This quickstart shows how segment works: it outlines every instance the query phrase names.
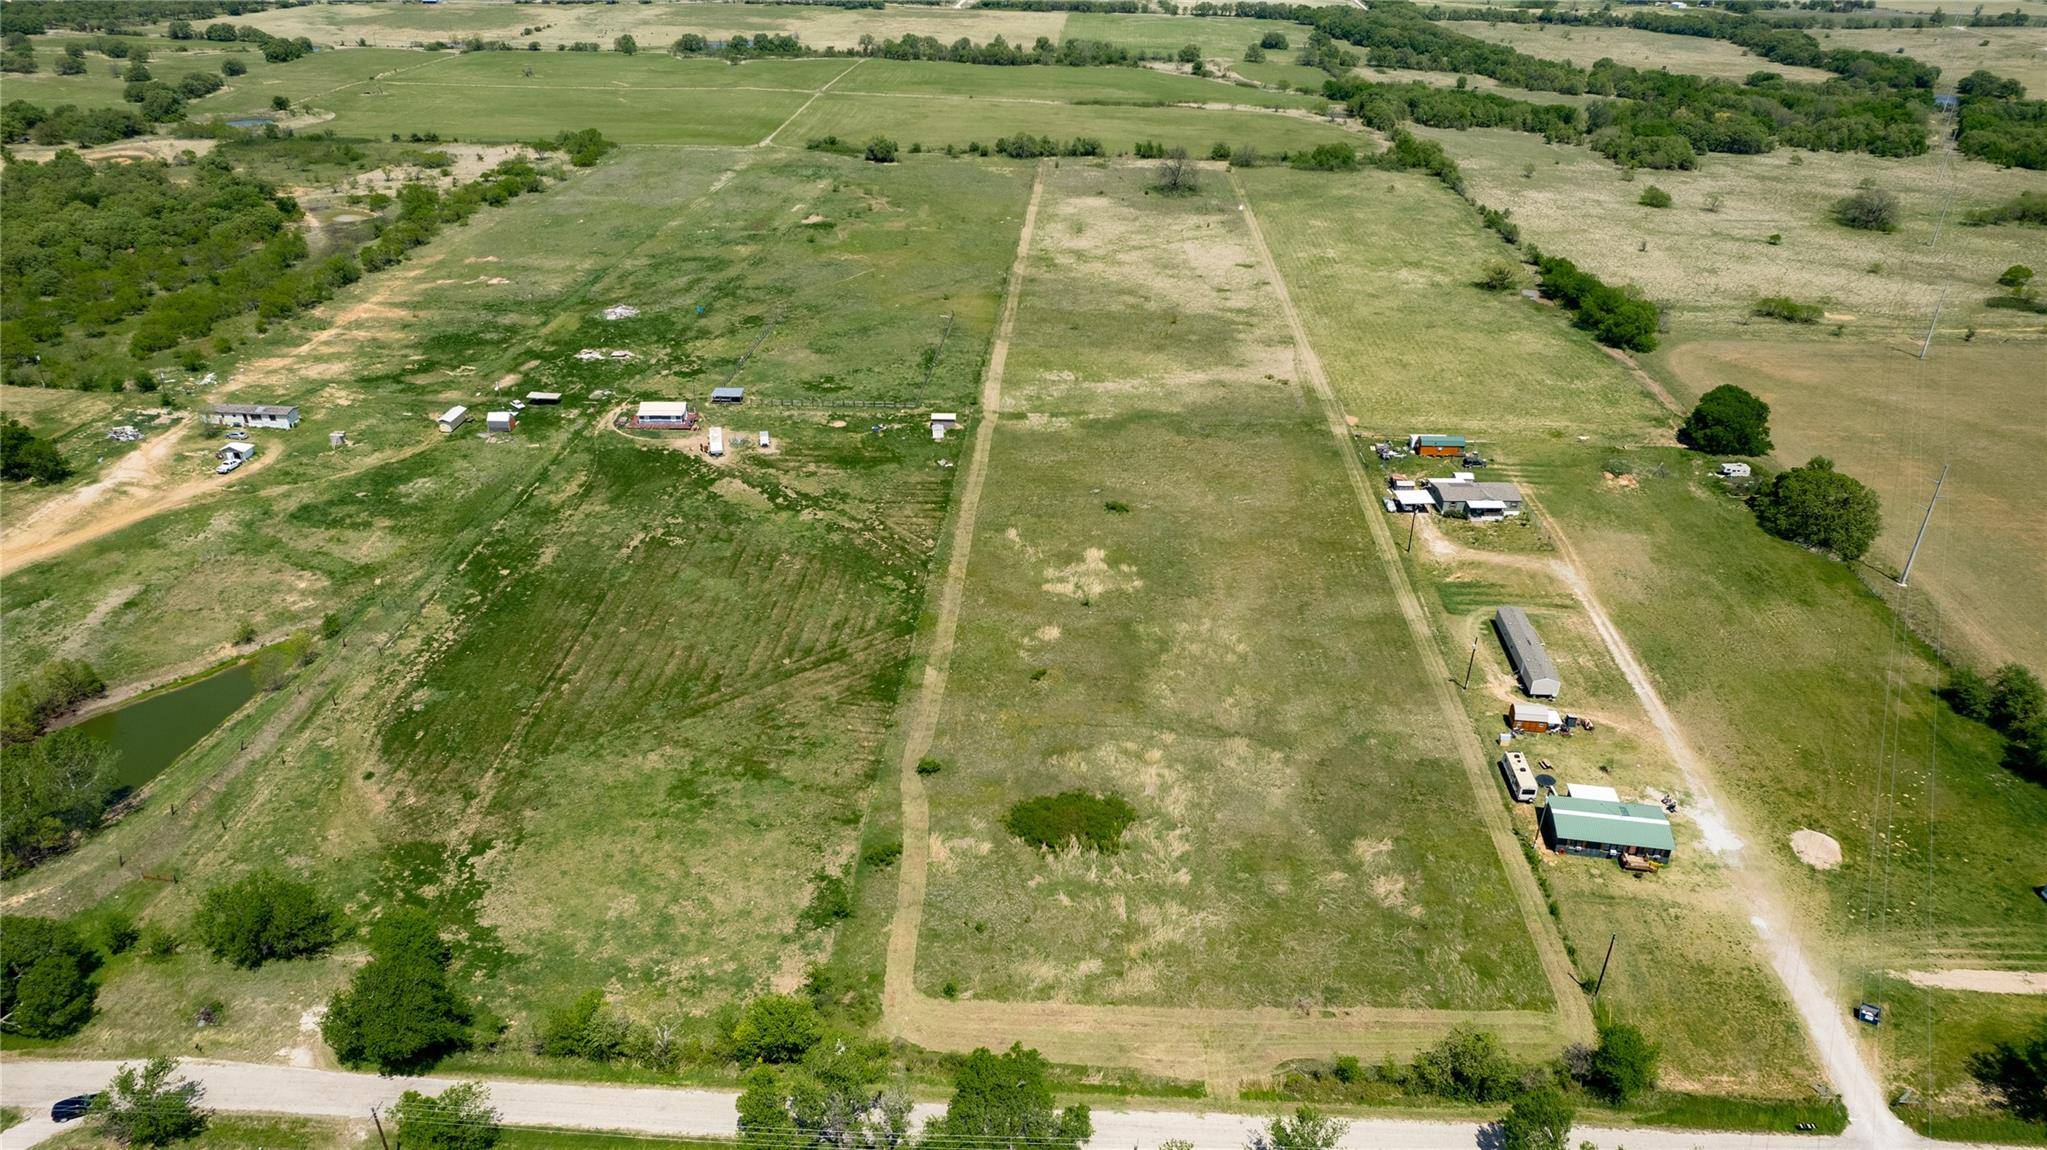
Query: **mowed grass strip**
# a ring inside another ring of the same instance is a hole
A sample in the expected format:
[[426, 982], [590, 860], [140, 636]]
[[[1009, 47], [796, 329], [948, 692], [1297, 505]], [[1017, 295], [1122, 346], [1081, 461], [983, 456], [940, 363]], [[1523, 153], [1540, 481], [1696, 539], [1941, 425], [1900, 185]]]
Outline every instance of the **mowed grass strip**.
[[[1147, 168], [1065, 166], [1052, 174], [1026, 281], [940, 733], [933, 746], [931, 868], [917, 981], [926, 994], [1009, 1000], [1216, 1007], [1377, 1005], [1472, 1010], [1545, 1008], [1548, 991], [1492, 846], [1477, 829], [1467, 782], [1414, 674], [1408, 634], [1346, 490], [1324, 425], [1288, 372], [1292, 346], [1223, 182], [1188, 200], [1146, 196]], [[1116, 791], [1139, 813], [1116, 854], [1046, 853], [1015, 840], [999, 824], [1011, 802], [1076, 787]]]
[[[794, 144], [832, 134], [857, 145], [878, 134], [895, 140], [904, 148], [920, 143], [927, 151], [977, 142], [990, 146], [998, 137], [1020, 133], [1052, 137], [1061, 143], [1081, 135], [1101, 140], [1111, 152], [1128, 152], [1138, 141], [1154, 141], [1204, 156], [1212, 144], [1251, 145], [1269, 155], [1334, 141], [1360, 145], [1363, 137], [1327, 122], [1278, 111], [1265, 112], [1177, 107], [1013, 103], [960, 99], [915, 99], [842, 92], [836, 87], [818, 97], [781, 135], [777, 142]], [[1228, 97], [1238, 90], [1218, 86], [1217, 91]]]
[[833, 92], [969, 97], [978, 100], [1025, 100], [1064, 103], [1099, 101], [1114, 102], [1221, 103], [1320, 110], [1329, 104], [1325, 99], [1288, 93], [1279, 93], [1145, 68], [1103, 67], [1004, 67], [936, 62], [872, 60], [834, 86]]

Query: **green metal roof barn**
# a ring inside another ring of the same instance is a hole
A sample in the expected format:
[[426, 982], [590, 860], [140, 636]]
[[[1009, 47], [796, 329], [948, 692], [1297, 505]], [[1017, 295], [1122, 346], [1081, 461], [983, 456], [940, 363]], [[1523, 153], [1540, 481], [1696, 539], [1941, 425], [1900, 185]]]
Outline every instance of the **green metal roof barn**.
[[1552, 795], [1542, 809], [1542, 823], [1552, 848], [1582, 853], [1638, 853], [1665, 860], [1675, 848], [1674, 836], [1665, 811], [1656, 805], [1577, 798]]

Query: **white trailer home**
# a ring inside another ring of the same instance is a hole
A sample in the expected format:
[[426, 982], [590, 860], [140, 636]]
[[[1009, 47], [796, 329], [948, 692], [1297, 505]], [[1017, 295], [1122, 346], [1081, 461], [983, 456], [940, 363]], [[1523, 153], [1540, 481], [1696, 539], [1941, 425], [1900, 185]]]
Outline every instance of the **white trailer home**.
[[294, 429], [301, 418], [296, 406], [220, 403], [210, 405], [203, 413], [203, 421], [210, 426], [245, 427], [280, 429]]

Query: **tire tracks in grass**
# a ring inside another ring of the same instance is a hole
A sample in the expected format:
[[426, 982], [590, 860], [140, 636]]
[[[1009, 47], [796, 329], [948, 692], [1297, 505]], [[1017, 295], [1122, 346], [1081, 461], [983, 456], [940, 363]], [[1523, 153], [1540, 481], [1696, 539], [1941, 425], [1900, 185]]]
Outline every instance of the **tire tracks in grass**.
[[1471, 784], [1477, 812], [1496, 850], [1551, 990], [1567, 1036], [1584, 1041], [1593, 1036], [1592, 1016], [1573, 966], [1521, 850], [1512, 825], [1493, 793], [1487, 754], [1475, 735], [1464, 707], [1452, 690], [1453, 680], [1423, 606], [1412, 585], [1394, 539], [1378, 511], [1378, 503], [1353, 447], [1345, 415], [1316, 354], [1241, 181], [1233, 171], [1227, 177], [1240, 205], [1241, 214], [1292, 336], [1301, 367], [1322, 407], [1351, 488], [1366, 522], [1395, 598], [1412, 634], [1423, 669]]

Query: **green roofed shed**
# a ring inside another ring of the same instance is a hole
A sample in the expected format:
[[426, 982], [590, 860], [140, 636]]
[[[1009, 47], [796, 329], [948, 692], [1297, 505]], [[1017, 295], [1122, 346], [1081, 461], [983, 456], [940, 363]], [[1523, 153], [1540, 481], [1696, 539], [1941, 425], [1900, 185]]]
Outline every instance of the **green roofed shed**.
[[1545, 837], [1552, 849], [1582, 854], [1609, 855], [1637, 855], [1665, 862], [1674, 850], [1674, 837], [1666, 812], [1656, 805], [1558, 796], [1551, 796], [1540, 814]]

